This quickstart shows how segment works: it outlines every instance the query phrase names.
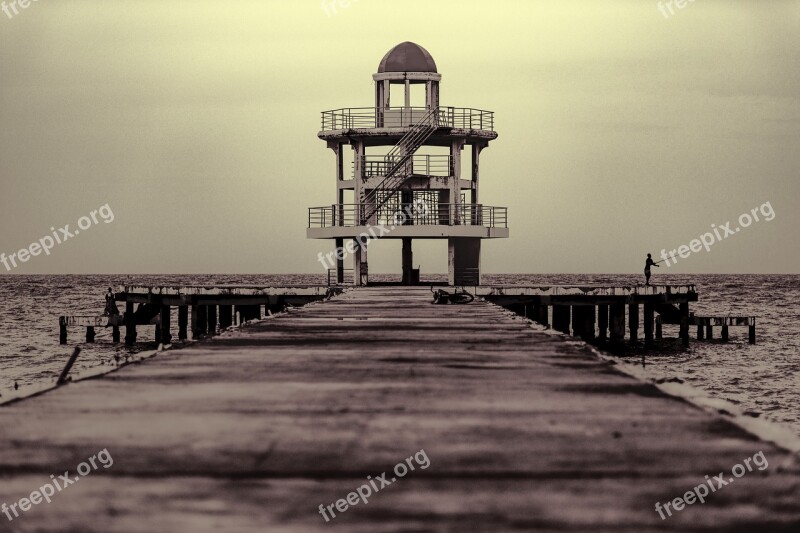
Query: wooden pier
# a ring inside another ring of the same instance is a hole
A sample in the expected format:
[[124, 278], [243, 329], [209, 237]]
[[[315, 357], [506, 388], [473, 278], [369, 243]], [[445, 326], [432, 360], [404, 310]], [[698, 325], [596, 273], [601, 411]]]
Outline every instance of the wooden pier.
[[[59, 390], [0, 408], [0, 502], [16, 503], [48, 480], [107, 448], [114, 465], [97, 471], [10, 522], [0, 514], [0, 531], [71, 531], [113, 533], [188, 532], [461, 531], [593, 531], [622, 532], [677, 531], [794, 531], [799, 520], [800, 469], [794, 455], [743, 431], [724, 417], [704, 411], [620, 372], [585, 346], [542, 331], [498, 306], [481, 300], [469, 305], [431, 305], [429, 288], [362, 288], [282, 314], [94, 380], [72, 383]], [[669, 502], [704, 482], [704, 476], [726, 472], [761, 451], [769, 462], [768, 470], [751, 472], [709, 496], [704, 504], [690, 505], [662, 521], [654, 504]], [[349, 493], [392, 467], [424, 449], [431, 466], [410, 473], [326, 523], [317, 507], [346, 502]]]

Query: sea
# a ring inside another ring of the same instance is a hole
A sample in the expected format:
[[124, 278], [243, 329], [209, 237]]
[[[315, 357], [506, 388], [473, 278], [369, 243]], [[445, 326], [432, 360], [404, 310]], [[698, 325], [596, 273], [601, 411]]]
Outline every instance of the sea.
[[[644, 353], [638, 349], [631, 349], [631, 355], [620, 359], [621, 364], [644, 366], [649, 377], [685, 383], [703, 391], [709, 397], [727, 400], [749, 414], [782, 424], [800, 436], [800, 275], [656, 275], [652, 282], [660, 284], [695, 284], [700, 301], [690, 307], [698, 315], [757, 316], [757, 345], [749, 345], [747, 327], [730, 327], [730, 342], [720, 342], [718, 330], [713, 341], [696, 341], [694, 327], [691, 331], [693, 341], [688, 349], [681, 347], [676, 326], [664, 326], [665, 340], [658, 349]], [[154, 285], [188, 285], [241, 284], [259, 286], [327, 284], [323, 275], [2, 275], [0, 279], [0, 400], [21, 390], [54, 383], [76, 345], [83, 350], [74, 368], [76, 372], [113, 367], [156, 348], [152, 327], [139, 327], [139, 343], [134, 349], [112, 343], [111, 329], [98, 328], [95, 344], [86, 344], [84, 328], [70, 328], [69, 345], [59, 345], [58, 317], [62, 315], [102, 315], [106, 290], [129, 284]], [[513, 285], [636, 285], [642, 282], [642, 275], [563, 275], [505, 274], [483, 276], [484, 284]], [[445, 276], [423, 277], [423, 283], [443, 281]], [[397, 276], [372, 276], [374, 281], [391, 281]]]

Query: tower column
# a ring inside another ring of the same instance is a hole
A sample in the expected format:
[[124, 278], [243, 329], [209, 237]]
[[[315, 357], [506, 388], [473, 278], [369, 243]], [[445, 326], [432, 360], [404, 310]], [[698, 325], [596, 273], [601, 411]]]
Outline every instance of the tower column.
[[475, 286], [480, 285], [480, 262], [481, 242], [481, 238], [451, 238], [448, 239], [448, 277], [449, 285], [454, 286]]
[[413, 278], [412, 274], [413, 268], [413, 261], [412, 238], [402, 238], [402, 277], [404, 285], [413, 285]]
[[368, 280], [367, 239], [362, 242], [357, 238], [354, 239], [355, 245], [355, 250], [353, 254], [354, 262], [354, 285], [359, 286], [367, 286]]

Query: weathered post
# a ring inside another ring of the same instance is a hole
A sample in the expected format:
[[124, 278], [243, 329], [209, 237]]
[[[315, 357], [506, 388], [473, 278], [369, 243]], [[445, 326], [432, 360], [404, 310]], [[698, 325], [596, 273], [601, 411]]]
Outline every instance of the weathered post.
[[67, 344], [68, 340], [67, 317], [61, 316], [59, 319], [59, 332], [60, 344], [63, 345]]
[[728, 342], [729, 340], [729, 329], [728, 325], [723, 325], [722, 328], [721, 333], [721, 337], [723, 342]]
[[684, 302], [680, 304], [680, 337], [682, 341], [683, 346], [688, 347], [689, 345], [689, 302]]
[[126, 328], [125, 345], [128, 346], [134, 346], [137, 338], [136, 325], [134, 315], [134, 306], [133, 302], [126, 302], [126, 310], [124, 319]]
[[88, 326], [86, 332], [86, 343], [94, 343], [96, 334], [95, 329], [93, 326]]
[[610, 315], [609, 319], [610, 325], [610, 338], [612, 345], [618, 347], [624, 345], [625, 313], [625, 303], [616, 303], [611, 305], [610, 310]]
[[749, 326], [749, 343], [752, 344], [756, 344], [756, 329], [755, 322], [753, 322], [753, 324]]
[[662, 340], [663, 338], [663, 321], [661, 316], [656, 317], [656, 339], [658, 340]]
[[219, 305], [219, 320], [220, 330], [225, 329], [231, 327], [232, 323], [232, 305]]
[[645, 344], [648, 348], [654, 344], [654, 338], [653, 331], [654, 333], [655, 310], [653, 303], [644, 303], [644, 326]]
[[115, 343], [120, 343], [121, 339], [120, 329], [119, 326], [115, 325], [112, 328], [112, 342]]
[[166, 345], [171, 342], [172, 336], [170, 331], [171, 321], [171, 309], [169, 305], [162, 305], [160, 315], [161, 319], [160, 324], [160, 338], [156, 341]]
[[595, 338], [595, 322], [596, 324], [595, 308], [593, 304], [588, 306], [583, 306], [581, 313], [581, 320], [582, 324], [581, 329], [581, 339], [587, 342], [592, 342]]
[[563, 305], [553, 305], [553, 326], [555, 330], [569, 335], [570, 315], [570, 307]]
[[630, 303], [629, 306], [629, 329], [630, 339], [631, 343], [636, 343], [638, 340], [639, 318], [639, 307], [638, 303]]
[[709, 322], [706, 326], [706, 336], [708, 340], [713, 340], [713, 327], [711, 323], [711, 321], [709, 321]]
[[188, 338], [188, 305], [183, 305], [178, 307], [178, 338], [182, 341]]
[[548, 326], [548, 308], [546, 305], [534, 304], [532, 307], [532, 317], [534, 321], [544, 326]]
[[597, 309], [598, 315], [598, 320], [599, 340], [605, 340], [608, 338], [609, 316], [609, 305], [598, 305]]
[[215, 305], [207, 306], [207, 328], [208, 334], [212, 336], [216, 335], [217, 321], [217, 308]]
[[705, 335], [704, 334], [704, 328], [702, 324], [698, 324], [697, 327], [697, 340], [704, 340]]

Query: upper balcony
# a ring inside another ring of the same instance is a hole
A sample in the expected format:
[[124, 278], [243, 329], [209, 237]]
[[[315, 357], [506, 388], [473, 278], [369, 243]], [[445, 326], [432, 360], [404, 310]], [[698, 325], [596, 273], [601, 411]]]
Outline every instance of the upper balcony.
[[[364, 108], [346, 108], [322, 112], [322, 127], [318, 137], [324, 139], [340, 137], [346, 133], [367, 135], [399, 135], [418, 122], [429, 112], [427, 107], [392, 107], [386, 108], [366, 107]], [[440, 107], [437, 120], [439, 127], [454, 130], [459, 134], [484, 138], [490, 140], [494, 139], [498, 136], [494, 129], [494, 112], [469, 108]]]

